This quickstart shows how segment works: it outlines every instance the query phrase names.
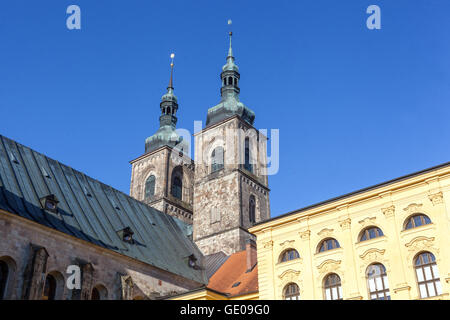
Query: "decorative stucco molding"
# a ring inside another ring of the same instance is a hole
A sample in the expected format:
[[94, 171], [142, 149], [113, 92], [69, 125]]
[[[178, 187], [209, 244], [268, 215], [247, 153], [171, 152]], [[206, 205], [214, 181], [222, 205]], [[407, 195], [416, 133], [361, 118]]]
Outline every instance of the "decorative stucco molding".
[[391, 206], [383, 208], [381, 210], [385, 217], [388, 218], [394, 217], [395, 211], [395, 207], [396, 206], [392, 205]]
[[309, 230], [302, 232], [299, 233], [300, 238], [303, 240], [308, 240], [310, 239], [310, 235], [311, 231]]
[[348, 218], [347, 219], [339, 221], [340, 225], [343, 231], [344, 230], [349, 229], [351, 224], [351, 220], [352, 219]]
[[373, 248], [366, 250], [361, 256], [360, 254], [360, 258], [365, 261], [379, 261], [383, 259], [383, 256], [385, 252], [385, 249], [382, 249]]
[[294, 240], [287, 240], [283, 242], [282, 241], [279, 245], [282, 247], [286, 247], [289, 246], [294, 242], [296, 241]]
[[317, 268], [321, 274], [327, 273], [332, 271], [336, 271], [339, 267], [341, 263], [341, 260], [337, 260], [329, 259], [321, 263]]
[[410, 251], [417, 251], [421, 250], [426, 249], [430, 250], [433, 247], [433, 243], [435, 239], [436, 238], [432, 237], [418, 236], [405, 245], [409, 250]]
[[393, 289], [394, 293], [398, 293], [399, 291], [403, 291], [408, 290], [408, 292], [411, 288], [410, 286], [405, 284], [406, 285], [401, 285], [396, 287], [396, 288]]
[[360, 265], [360, 274], [365, 276], [367, 268], [371, 265], [375, 263], [379, 263], [383, 264], [387, 271], [389, 273], [391, 269], [391, 264], [390, 262], [385, 255], [385, 249], [371, 248], [367, 250], [362, 254], [358, 256], [362, 259], [362, 263]]
[[300, 274], [300, 271], [295, 270], [291, 269], [288, 269], [280, 274], [278, 277], [285, 282], [295, 282]]
[[269, 241], [263, 242], [263, 247], [265, 248], [269, 248], [269, 249], [273, 247], [273, 241], [271, 240]]
[[437, 192], [439, 193], [430, 194], [428, 197], [430, 201], [431, 201], [433, 205], [442, 204], [443, 202], [443, 193], [441, 192]]
[[406, 207], [403, 209], [407, 214], [411, 214], [416, 213], [421, 211], [422, 204], [411, 203]]
[[325, 228], [323, 229], [319, 232], [317, 234], [322, 237], [327, 237], [331, 235], [334, 230], [335, 229], [331, 229]]
[[368, 217], [358, 222], [363, 226], [361, 227], [365, 227], [371, 225], [375, 222], [376, 218], [377, 217]]

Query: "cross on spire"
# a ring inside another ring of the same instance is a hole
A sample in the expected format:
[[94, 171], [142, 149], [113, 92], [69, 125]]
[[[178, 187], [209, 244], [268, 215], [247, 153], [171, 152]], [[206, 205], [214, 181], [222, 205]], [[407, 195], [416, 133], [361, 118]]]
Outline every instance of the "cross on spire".
[[229, 48], [228, 57], [233, 57], [232, 48], [232, 32], [231, 28], [232, 24], [232, 20], [230, 18], [228, 21], [228, 25], [230, 26], [229, 37], [229, 41], [230, 43]]
[[170, 65], [171, 69], [170, 80], [168, 88], [169, 90], [169, 88], [173, 89], [173, 75], [174, 59], [174, 55], [175, 57], [174, 53], [171, 53], [170, 57], [171, 59], [171, 63]]

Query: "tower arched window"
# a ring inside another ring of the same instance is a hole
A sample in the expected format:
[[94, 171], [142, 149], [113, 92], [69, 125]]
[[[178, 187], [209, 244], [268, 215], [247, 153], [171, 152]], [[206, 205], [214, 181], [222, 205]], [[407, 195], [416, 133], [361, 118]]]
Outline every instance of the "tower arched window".
[[182, 196], [182, 181], [179, 177], [175, 177], [174, 179], [172, 191], [173, 196], [181, 200]]
[[3, 300], [5, 296], [8, 279], [9, 273], [9, 268], [6, 262], [1, 260], [0, 261], [0, 300]]
[[322, 241], [318, 247], [318, 252], [322, 252], [335, 249], [340, 247], [339, 243], [336, 239], [332, 238], [327, 238]]
[[228, 80], [228, 85], [232, 85], [233, 78], [231, 77], [229, 77]]
[[172, 183], [171, 194], [176, 198], [182, 200], [182, 195], [183, 185], [182, 181], [183, 177], [183, 170], [181, 166], [178, 166], [173, 169], [172, 176]]
[[386, 270], [383, 264], [376, 263], [375, 264], [369, 265], [366, 271], [366, 274], [369, 292], [369, 298], [372, 300], [391, 300], [389, 289], [389, 285]]
[[252, 172], [252, 166], [250, 163], [250, 142], [248, 137], [245, 138], [244, 149], [245, 154], [244, 163], [244, 168], [249, 171]]
[[288, 249], [282, 252], [279, 258], [279, 261], [280, 263], [289, 261], [301, 258], [297, 250], [290, 248], [292, 249]]
[[255, 205], [256, 203], [254, 195], [251, 195], [249, 198], [249, 220], [251, 223], [255, 223], [256, 222]]
[[359, 239], [360, 242], [372, 239], [379, 237], [384, 236], [384, 235], [381, 229], [377, 227], [372, 226], [365, 229], [361, 232]]
[[55, 300], [56, 294], [57, 281], [56, 280], [54, 276], [50, 274], [49, 274], [46, 276], [44, 288], [42, 296], [42, 300]]
[[419, 213], [409, 217], [405, 223], [405, 230], [415, 228], [424, 225], [431, 224], [431, 221], [429, 217], [424, 214]]
[[300, 295], [299, 286], [295, 283], [288, 283], [283, 290], [283, 299], [286, 300], [298, 300], [300, 299]]
[[337, 274], [333, 273], [327, 276], [324, 280], [324, 295], [326, 300], [342, 300], [343, 298], [341, 283], [341, 279], [340, 278]]
[[154, 175], [150, 175], [145, 182], [145, 198], [146, 200], [151, 199], [151, 197], [155, 195], [155, 185], [156, 179]]
[[211, 155], [211, 173], [222, 169], [224, 168], [224, 149], [221, 147], [216, 147], [213, 151]]
[[151, 199], [152, 195], [153, 197], [155, 193], [155, 183], [156, 179], [154, 175], [150, 175], [147, 179], [145, 183], [145, 198], [146, 200]]
[[415, 264], [415, 268], [418, 285], [421, 298], [426, 298], [436, 296], [442, 294], [442, 290], [439, 273], [436, 262], [435, 257], [432, 253], [428, 252], [423, 252], [416, 257], [414, 262]]

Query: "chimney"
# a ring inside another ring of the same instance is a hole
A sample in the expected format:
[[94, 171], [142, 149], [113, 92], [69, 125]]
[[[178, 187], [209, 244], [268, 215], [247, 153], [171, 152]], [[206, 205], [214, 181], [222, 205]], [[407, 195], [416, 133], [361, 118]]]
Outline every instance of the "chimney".
[[250, 272], [255, 266], [257, 263], [257, 259], [256, 242], [252, 239], [247, 239], [246, 242], [246, 253], [247, 267], [247, 271], [245, 272]]

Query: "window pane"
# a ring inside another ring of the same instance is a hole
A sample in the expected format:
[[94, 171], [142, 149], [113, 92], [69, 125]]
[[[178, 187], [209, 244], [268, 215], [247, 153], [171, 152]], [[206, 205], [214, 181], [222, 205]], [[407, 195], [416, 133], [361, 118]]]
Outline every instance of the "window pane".
[[414, 217], [415, 226], [417, 227], [422, 225], [422, 220], [421, 222], [420, 216], [415, 216], [417, 217]]
[[365, 231], [361, 238], [361, 241], [365, 241], [367, 238], [366, 239], [366, 234]]
[[373, 300], [377, 299], [377, 295], [375, 294], [371, 294], [371, 299]]
[[420, 282], [424, 281], [423, 272], [422, 273], [422, 268], [418, 268], [417, 270], [416, 268], [416, 272], [419, 283]]
[[431, 296], [435, 296], [436, 294], [435, 290], [434, 285], [433, 283], [427, 283], [428, 291], [430, 295]]
[[424, 216], [424, 219], [426, 224], [430, 224], [431, 222], [432, 221], [428, 218], [430, 217]]
[[332, 289], [332, 295], [333, 299], [337, 299], [338, 295], [336, 286], [335, 288], [334, 286]]
[[327, 243], [328, 250], [334, 249], [333, 248], [333, 244], [331, 240], [328, 240]]
[[338, 287], [339, 291], [339, 298], [342, 298], [343, 297], [342, 288], [341, 286]]
[[325, 290], [326, 300], [331, 300], [331, 291], [330, 289], [327, 289]]
[[375, 229], [370, 229], [369, 232], [369, 238], [371, 239], [376, 237], [375, 233]]
[[421, 296], [422, 298], [426, 298], [427, 296], [427, 290], [426, 292], [425, 284], [421, 284], [419, 287]]
[[430, 262], [429, 259], [428, 254], [426, 253], [421, 255], [423, 259], [423, 263], [426, 264], [428, 264]]
[[389, 285], [387, 276], [385, 276], [387, 275], [383, 276], [383, 278], [385, 289], [389, 289]]
[[382, 290], [383, 288], [382, 279], [381, 277], [377, 277], [376, 280], [376, 286], [378, 290]]
[[369, 279], [369, 288], [370, 292], [372, 292], [376, 291], [375, 280], [373, 279]]
[[432, 268], [433, 274], [435, 278], [439, 278], [440, 276], [439, 277], [439, 272], [436, 264], [432, 265]]
[[379, 292], [378, 297], [380, 300], [384, 300], [384, 293], [380, 293]]
[[441, 295], [442, 293], [442, 289], [441, 284], [439, 280], [435, 281], [435, 282], [437, 290], [437, 295]]
[[431, 267], [429, 266], [425, 266], [427, 267], [424, 267], [425, 276], [425, 280], [432, 280]]

